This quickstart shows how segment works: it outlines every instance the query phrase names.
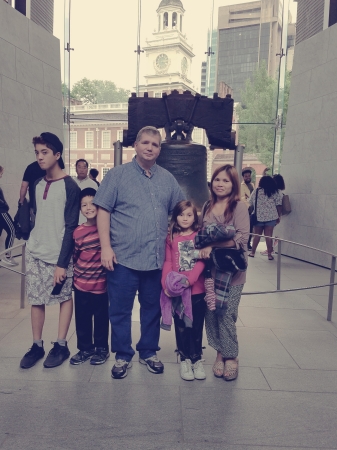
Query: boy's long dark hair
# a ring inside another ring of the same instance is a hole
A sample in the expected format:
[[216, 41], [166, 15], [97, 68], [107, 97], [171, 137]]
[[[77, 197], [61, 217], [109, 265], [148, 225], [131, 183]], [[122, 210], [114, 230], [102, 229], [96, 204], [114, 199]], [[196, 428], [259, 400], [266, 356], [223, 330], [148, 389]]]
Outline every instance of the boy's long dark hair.
[[278, 191], [278, 189], [274, 180], [271, 176], [267, 175], [262, 177], [261, 178], [259, 184], [259, 188], [263, 188], [265, 195], [267, 195], [269, 197]]
[[212, 210], [217, 201], [217, 197], [212, 188], [214, 180], [219, 174], [220, 172], [225, 171], [229, 178], [232, 183], [232, 191], [230, 195], [229, 195], [227, 208], [224, 213], [224, 217], [225, 223], [232, 218], [234, 210], [237, 204], [240, 199], [240, 184], [238, 174], [236, 168], [230, 164], [226, 164], [226, 165], [218, 167], [214, 172], [211, 179], [211, 185], [210, 189], [211, 193], [211, 199], [205, 213], [206, 214]]
[[182, 230], [180, 226], [178, 225], [177, 221], [177, 217], [185, 210], [190, 207], [192, 208], [194, 216], [194, 219], [193, 223], [191, 227], [193, 231], [197, 231], [199, 228], [198, 221], [198, 217], [197, 210], [194, 204], [190, 201], [181, 201], [176, 204], [176, 205], [173, 210], [173, 211], [170, 222], [169, 229], [169, 233], [171, 241], [173, 240], [173, 235], [176, 233], [180, 233]]

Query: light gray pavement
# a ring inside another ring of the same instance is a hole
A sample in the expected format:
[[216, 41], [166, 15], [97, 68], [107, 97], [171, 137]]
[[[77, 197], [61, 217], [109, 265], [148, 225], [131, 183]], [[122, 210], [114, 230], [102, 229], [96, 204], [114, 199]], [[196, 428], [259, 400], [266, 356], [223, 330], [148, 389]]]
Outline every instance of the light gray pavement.
[[[332, 322], [326, 322], [328, 289], [282, 294], [243, 296], [239, 310], [238, 335], [240, 346], [240, 368], [238, 380], [229, 383], [214, 377], [211, 370], [215, 354], [204, 339], [207, 380], [188, 382], [181, 380], [175, 354], [174, 331], [161, 333], [161, 359], [165, 364], [165, 374], [153, 375], [134, 358], [134, 365], [124, 380], [112, 380], [110, 374], [114, 356], [103, 366], [93, 367], [86, 363], [80, 366], [70, 366], [68, 362], [55, 369], [44, 369], [41, 360], [33, 369], [23, 370], [19, 368], [19, 360], [31, 345], [30, 312], [28, 305], [24, 310], [19, 309], [20, 276], [0, 268], [0, 449], [31, 450], [62, 449], [179, 449], [190, 450], [213, 449], [244, 450], [337, 449], [337, 299], [334, 306]], [[328, 283], [330, 271], [283, 256], [282, 269], [282, 288]], [[248, 280], [244, 291], [268, 290], [276, 288], [276, 260], [271, 262], [258, 254], [249, 261]], [[45, 350], [49, 351], [57, 332], [58, 307], [48, 307], [44, 334]], [[136, 304], [133, 316], [133, 339], [135, 343], [139, 335], [139, 310]], [[69, 336], [69, 346], [72, 353], [76, 353], [76, 337], [72, 321]]]

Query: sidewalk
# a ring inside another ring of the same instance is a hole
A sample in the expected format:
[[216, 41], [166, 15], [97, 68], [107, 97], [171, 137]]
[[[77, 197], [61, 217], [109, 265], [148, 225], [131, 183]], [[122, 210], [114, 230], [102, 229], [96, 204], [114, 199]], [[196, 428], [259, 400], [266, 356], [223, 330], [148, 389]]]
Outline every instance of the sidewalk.
[[[20, 311], [20, 276], [0, 268], [0, 449], [13, 450], [123, 449], [232, 450], [272, 450], [337, 449], [337, 288], [331, 323], [326, 321], [328, 297], [328, 288], [284, 294], [247, 295], [242, 297], [239, 313], [238, 328], [240, 368], [238, 379], [232, 383], [214, 377], [211, 370], [215, 353], [204, 340], [207, 380], [187, 382], [179, 378], [179, 366], [176, 362], [174, 332], [161, 331], [160, 358], [165, 364], [164, 375], [153, 375], [134, 358], [134, 365], [124, 380], [112, 380], [110, 374], [114, 359], [112, 354], [106, 365], [93, 367], [86, 363], [80, 366], [70, 366], [68, 362], [55, 369], [44, 369], [41, 360], [33, 369], [23, 370], [19, 368], [20, 359], [31, 345], [30, 310], [28, 306]], [[282, 288], [296, 287], [329, 283], [329, 270], [282, 256]], [[276, 289], [276, 261], [269, 261], [257, 252], [254, 259], [249, 258], [248, 280], [244, 291], [252, 291]], [[58, 307], [48, 307], [44, 338], [46, 353], [51, 347], [50, 342], [56, 339]], [[139, 334], [139, 310], [136, 306], [133, 316], [133, 342], [137, 342]], [[72, 354], [77, 352], [73, 321], [69, 335], [69, 347]]]

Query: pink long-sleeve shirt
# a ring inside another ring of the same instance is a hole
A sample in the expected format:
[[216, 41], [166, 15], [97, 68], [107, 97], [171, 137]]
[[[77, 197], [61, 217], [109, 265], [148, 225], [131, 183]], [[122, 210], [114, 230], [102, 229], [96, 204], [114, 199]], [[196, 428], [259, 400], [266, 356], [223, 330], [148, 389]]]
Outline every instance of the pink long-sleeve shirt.
[[194, 243], [194, 238], [197, 233], [193, 232], [193, 234], [181, 236], [174, 236], [172, 242], [170, 236], [167, 236], [166, 240], [165, 259], [162, 272], [162, 286], [165, 290], [165, 282], [167, 274], [172, 271], [181, 273], [187, 277], [191, 287], [191, 295], [205, 293], [204, 282], [204, 277], [202, 274], [205, 266], [204, 262], [195, 258], [194, 254], [195, 250]]

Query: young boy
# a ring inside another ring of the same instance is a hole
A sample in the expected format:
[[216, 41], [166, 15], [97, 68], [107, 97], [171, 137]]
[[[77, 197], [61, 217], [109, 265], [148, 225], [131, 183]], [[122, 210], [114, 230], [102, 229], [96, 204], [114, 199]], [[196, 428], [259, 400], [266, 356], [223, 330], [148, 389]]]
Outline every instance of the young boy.
[[[77, 338], [77, 346], [80, 351], [70, 359], [70, 363], [74, 365], [78, 365], [90, 359], [90, 364], [97, 365], [105, 363], [109, 356], [108, 338], [109, 328], [108, 300], [106, 274], [104, 268], [101, 264], [101, 250], [96, 223], [97, 209], [93, 202], [96, 193], [95, 189], [89, 187], [82, 190], [80, 196], [80, 206], [81, 212], [86, 219], [86, 222], [77, 227], [73, 235], [75, 241], [74, 262], [75, 317]], [[94, 318], [94, 334], [93, 329], [92, 318]], [[94, 342], [91, 340], [94, 335]]]
[[[64, 165], [62, 158], [63, 146], [57, 135], [46, 132], [32, 139], [35, 149], [36, 160], [41, 168], [46, 171], [46, 176], [35, 182], [35, 201], [34, 210], [36, 215], [35, 224], [26, 246], [26, 290], [28, 301], [31, 306], [31, 317], [33, 337], [33, 344], [29, 351], [25, 354], [20, 363], [21, 368], [27, 369], [35, 365], [45, 354], [42, 338], [42, 333], [45, 317], [45, 305], [59, 304], [60, 308], [57, 340], [43, 363], [44, 367], [49, 368], [61, 365], [70, 355], [66, 338], [73, 310], [72, 299], [72, 285], [73, 267], [71, 259], [73, 251], [73, 233], [78, 223], [80, 189], [74, 180], [63, 171]], [[53, 294], [57, 288], [61, 288], [60, 292]]]

